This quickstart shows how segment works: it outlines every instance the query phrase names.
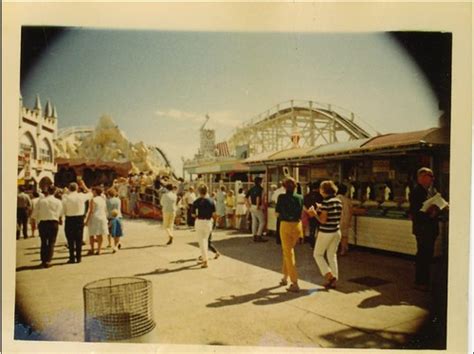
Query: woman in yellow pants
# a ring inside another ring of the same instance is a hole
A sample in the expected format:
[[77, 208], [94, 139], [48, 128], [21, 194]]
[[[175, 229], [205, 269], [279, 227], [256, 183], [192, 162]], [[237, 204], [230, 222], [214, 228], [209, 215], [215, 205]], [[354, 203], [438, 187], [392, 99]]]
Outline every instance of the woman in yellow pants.
[[301, 217], [303, 206], [303, 199], [301, 195], [294, 193], [296, 185], [294, 178], [288, 178], [283, 182], [286, 192], [278, 197], [276, 208], [276, 213], [281, 222], [280, 225], [280, 233], [282, 249], [283, 263], [282, 271], [283, 277], [280, 283], [282, 285], [287, 285], [289, 276], [292, 284], [287, 289], [287, 291], [296, 292], [300, 291], [298, 284], [298, 278], [295, 259], [294, 248], [300, 238], [303, 238], [303, 231]]

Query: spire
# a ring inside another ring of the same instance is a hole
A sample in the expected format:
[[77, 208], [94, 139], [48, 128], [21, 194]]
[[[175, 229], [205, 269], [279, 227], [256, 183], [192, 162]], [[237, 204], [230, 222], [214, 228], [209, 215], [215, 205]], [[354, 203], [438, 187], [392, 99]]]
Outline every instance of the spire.
[[51, 117], [52, 115], [52, 107], [49, 99], [48, 98], [45, 108], [45, 117]]
[[40, 98], [38, 93], [36, 96], [35, 106], [34, 109], [40, 111], [42, 110]]
[[52, 116], [55, 118], [59, 117], [58, 116], [56, 106], [53, 106], [53, 111]]

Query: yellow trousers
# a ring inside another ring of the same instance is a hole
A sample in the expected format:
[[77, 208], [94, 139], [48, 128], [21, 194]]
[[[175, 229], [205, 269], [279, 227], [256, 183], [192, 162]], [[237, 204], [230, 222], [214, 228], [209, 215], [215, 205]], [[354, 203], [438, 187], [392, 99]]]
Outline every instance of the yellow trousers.
[[281, 221], [280, 226], [280, 233], [282, 250], [283, 262], [282, 272], [285, 278], [289, 276], [292, 283], [297, 283], [298, 277], [296, 267], [294, 248], [298, 241], [298, 239], [303, 237], [303, 229], [301, 221], [295, 222]]

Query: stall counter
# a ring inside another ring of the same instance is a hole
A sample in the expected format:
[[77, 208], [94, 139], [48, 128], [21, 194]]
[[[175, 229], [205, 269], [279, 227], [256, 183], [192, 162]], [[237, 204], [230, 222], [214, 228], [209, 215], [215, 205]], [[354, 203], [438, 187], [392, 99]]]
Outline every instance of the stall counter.
[[[349, 236], [349, 244], [393, 252], [404, 254], [411, 255], [416, 255], [416, 241], [415, 237], [412, 233], [412, 222], [408, 219], [401, 219], [382, 217], [360, 216], [353, 216], [352, 221], [352, 229]], [[435, 256], [441, 256], [443, 249], [443, 244], [447, 236], [447, 227], [446, 222], [440, 222], [440, 235], [437, 237], [435, 245]], [[267, 231], [276, 232], [276, 216], [274, 207], [267, 208]]]
[[[407, 219], [397, 219], [381, 217], [357, 216], [353, 216], [353, 226], [349, 241], [350, 244], [405, 254], [412, 255], [416, 255], [416, 241], [415, 237], [412, 233], [412, 222]], [[443, 244], [447, 234], [445, 222], [440, 222], [440, 234], [437, 238], [435, 244], [435, 256], [441, 255], [443, 251]]]

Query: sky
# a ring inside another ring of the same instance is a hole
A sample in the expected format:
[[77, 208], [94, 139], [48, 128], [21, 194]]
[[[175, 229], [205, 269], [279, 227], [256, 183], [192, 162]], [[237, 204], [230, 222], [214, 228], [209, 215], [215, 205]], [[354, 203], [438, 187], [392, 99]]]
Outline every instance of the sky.
[[40, 95], [44, 107], [48, 98], [57, 108], [59, 129], [81, 125], [95, 126], [103, 114], [110, 115], [132, 143], [141, 141], [158, 146], [165, 152], [177, 174], [181, 176], [182, 166], [181, 157], [192, 158], [197, 151], [199, 143], [199, 128], [204, 123], [206, 113], [211, 117], [205, 128], [215, 129], [217, 142], [227, 140], [235, 127], [281, 102], [292, 100], [310, 100], [334, 105], [355, 113], [357, 122], [381, 133], [414, 131], [438, 126], [440, 113], [436, 98], [423, 75], [405, 52], [389, 35], [382, 33], [255, 33], [115, 30], [72, 28], [58, 40], [49, 46], [22, 85], [21, 92], [25, 106], [33, 108], [36, 94]]

